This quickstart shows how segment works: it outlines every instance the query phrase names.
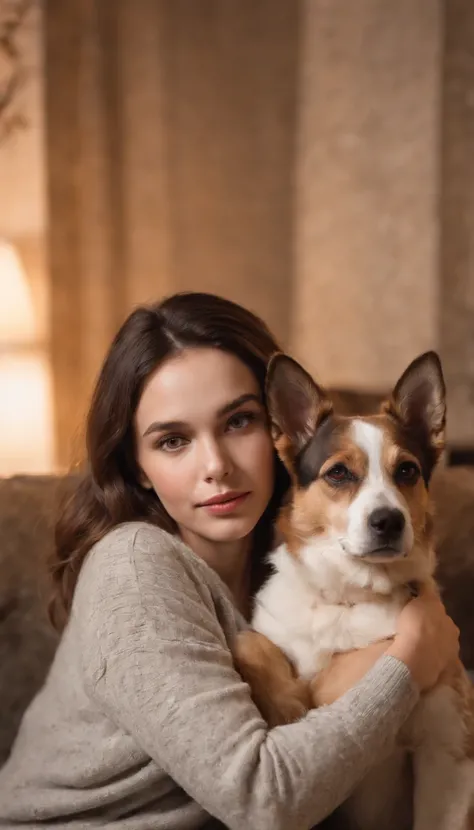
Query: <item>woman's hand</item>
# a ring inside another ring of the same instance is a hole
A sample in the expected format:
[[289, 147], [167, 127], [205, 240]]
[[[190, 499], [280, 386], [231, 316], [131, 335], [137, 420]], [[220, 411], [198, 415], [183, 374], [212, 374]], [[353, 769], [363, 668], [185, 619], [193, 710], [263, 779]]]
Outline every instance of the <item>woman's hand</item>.
[[435, 587], [430, 585], [422, 588], [419, 596], [410, 602], [402, 609], [398, 621], [397, 633], [392, 644], [386, 652], [401, 660], [407, 665], [415, 682], [421, 691], [427, 691], [436, 684], [444, 670], [459, 657], [459, 630], [447, 613]]

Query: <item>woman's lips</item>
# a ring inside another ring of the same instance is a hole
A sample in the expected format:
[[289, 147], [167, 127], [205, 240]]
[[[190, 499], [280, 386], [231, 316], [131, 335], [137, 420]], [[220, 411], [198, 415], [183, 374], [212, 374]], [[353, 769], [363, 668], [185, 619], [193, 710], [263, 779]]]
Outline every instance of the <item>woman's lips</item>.
[[205, 509], [212, 515], [228, 515], [240, 507], [250, 494], [249, 492], [229, 492], [212, 498], [198, 506]]

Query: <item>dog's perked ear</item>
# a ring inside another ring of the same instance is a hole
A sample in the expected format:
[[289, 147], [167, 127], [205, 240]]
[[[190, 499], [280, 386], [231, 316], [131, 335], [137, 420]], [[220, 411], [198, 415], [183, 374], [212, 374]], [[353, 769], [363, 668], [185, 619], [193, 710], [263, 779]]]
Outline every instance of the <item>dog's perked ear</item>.
[[446, 409], [446, 389], [440, 360], [438, 355], [433, 350], [423, 354], [413, 361], [399, 379], [389, 399], [382, 406], [382, 410], [396, 419], [408, 430], [425, 439], [431, 449], [436, 460], [444, 449], [445, 441]]
[[274, 435], [279, 451], [283, 450], [283, 446], [278, 440], [279, 436], [284, 437], [286, 451], [280, 452], [285, 463], [290, 462], [307, 443], [311, 439], [322, 420], [332, 412], [333, 406], [326, 392], [314, 382], [310, 375], [295, 360], [283, 353], [277, 353], [269, 362], [266, 381], [266, 401]]

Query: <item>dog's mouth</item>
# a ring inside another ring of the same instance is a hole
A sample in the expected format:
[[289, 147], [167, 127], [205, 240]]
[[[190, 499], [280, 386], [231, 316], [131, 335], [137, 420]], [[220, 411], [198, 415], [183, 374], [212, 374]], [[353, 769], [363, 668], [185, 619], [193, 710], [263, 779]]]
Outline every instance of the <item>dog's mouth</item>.
[[395, 545], [384, 545], [363, 550], [356, 551], [350, 550], [346, 544], [340, 539], [341, 546], [345, 553], [355, 560], [362, 561], [372, 564], [386, 564], [408, 557], [407, 551], [402, 548]]
[[368, 550], [358, 554], [354, 554], [357, 558], [370, 563], [386, 563], [404, 558], [407, 556], [406, 551], [401, 548], [390, 546], [379, 546], [379, 547]]

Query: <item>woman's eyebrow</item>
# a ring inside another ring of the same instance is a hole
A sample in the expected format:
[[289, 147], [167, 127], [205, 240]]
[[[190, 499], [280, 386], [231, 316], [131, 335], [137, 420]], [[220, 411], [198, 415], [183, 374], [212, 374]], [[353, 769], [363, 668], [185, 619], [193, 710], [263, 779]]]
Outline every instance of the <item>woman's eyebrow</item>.
[[[248, 393], [240, 396], [227, 404], [217, 411], [218, 417], [221, 417], [233, 411], [247, 402], [255, 402], [262, 406], [262, 401], [258, 395], [252, 393]], [[175, 421], [161, 422], [156, 421], [149, 425], [143, 435], [145, 437], [154, 432], [161, 432], [180, 429], [184, 428], [186, 425], [184, 421], [173, 420]]]
[[221, 417], [226, 414], [234, 410], [244, 404], [248, 402], [255, 402], [262, 406], [261, 398], [256, 394], [252, 393], [248, 393], [240, 396], [224, 406], [218, 411], [218, 416]]
[[152, 433], [157, 432], [168, 431], [182, 428], [186, 426], [184, 422], [180, 421], [176, 421], [162, 422], [155, 421], [149, 426], [143, 434], [143, 437], [145, 437]]

